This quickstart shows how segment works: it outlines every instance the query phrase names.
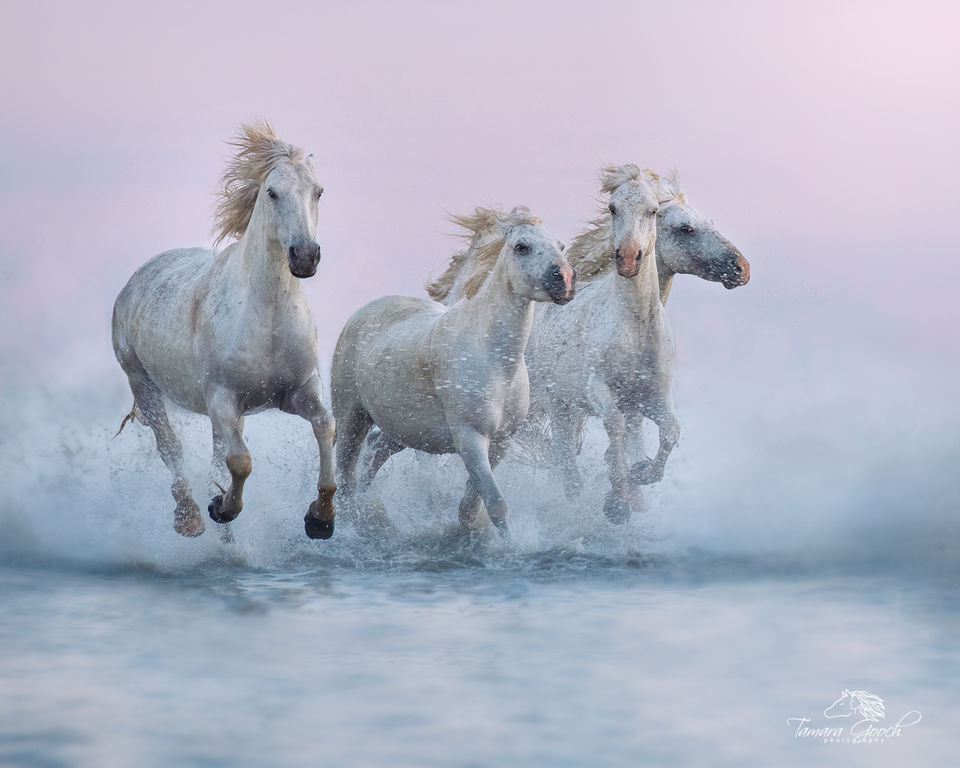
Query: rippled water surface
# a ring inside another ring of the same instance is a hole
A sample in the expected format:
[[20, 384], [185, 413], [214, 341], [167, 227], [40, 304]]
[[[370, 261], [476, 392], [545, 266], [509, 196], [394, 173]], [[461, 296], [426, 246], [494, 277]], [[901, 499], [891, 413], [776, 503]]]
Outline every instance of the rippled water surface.
[[[329, 542], [305, 538], [301, 521], [316, 482], [316, 450], [307, 424], [270, 413], [248, 419], [246, 434], [255, 464], [230, 544], [210, 521], [203, 537], [189, 541], [173, 533], [169, 481], [147, 429], [137, 424], [111, 440], [126, 400], [119, 391], [79, 399], [9, 391], [0, 419], [0, 456], [5, 486], [0, 512], [0, 766], [358, 766], [957, 765], [960, 667], [960, 582], [955, 431], [933, 411], [920, 442], [901, 441], [897, 453], [871, 449], [840, 409], [834, 411], [829, 440], [787, 416], [775, 451], [752, 435], [718, 426], [707, 412], [688, 411], [684, 436], [663, 482], [647, 493], [647, 510], [622, 527], [603, 519], [603, 437], [596, 428], [588, 435], [581, 461], [585, 487], [579, 501], [569, 502], [550, 471], [509, 457], [497, 471], [511, 505], [511, 538], [468, 542], [455, 532], [456, 505], [466, 475], [458, 460], [403, 453], [390, 461], [375, 485], [397, 529], [388, 535], [362, 535], [346, 515]], [[809, 717], [810, 728], [833, 726], [822, 714], [846, 689], [867, 691], [884, 698], [887, 726], [916, 711], [923, 719], [882, 743], [831, 743], [798, 735], [797, 718]], [[175, 413], [197, 499], [207, 495], [209, 428], [201, 419]]]
[[[525, 554], [502, 550], [428, 551], [413, 546], [414, 554], [385, 553], [380, 559], [297, 555], [265, 569], [225, 556], [183, 567], [8, 564], [0, 570], [4, 617], [0, 630], [0, 763], [31, 765], [708, 765], [955, 765], [958, 667], [956, 579], [945, 576], [880, 576], [857, 572], [812, 574], [790, 564], [695, 556], [674, 560], [630, 554], [608, 558], [565, 549]], [[885, 698], [889, 716], [919, 709], [924, 720], [885, 744], [826, 744], [797, 738], [786, 718], [820, 715], [845, 687], [872, 690]]]

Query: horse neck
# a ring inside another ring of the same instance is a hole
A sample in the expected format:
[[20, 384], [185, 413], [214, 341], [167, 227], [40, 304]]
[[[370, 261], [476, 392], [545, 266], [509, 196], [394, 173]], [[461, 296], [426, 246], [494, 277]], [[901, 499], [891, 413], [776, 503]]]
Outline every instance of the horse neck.
[[532, 300], [513, 291], [505, 265], [499, 260], [477, 294], [464, 304], [464, 316], [467, 321], [467, 326], [477, 337], [495, 345], [506, 368], [515, 369], [522, 360], [532, 325], [534, 309]]
[[237, 266], [238, 281], [245, 285], [250, 294], [264, 303], [277, 303], [281, 296], [298, 296], [300, 292], [299, 280], [294, 277], [290, 271], [286, 252], [282, 245], [266, 222], [258, 202], [246, 231], [241, 239], [233, 256], [233, 263]]
[[658, 277], [659, 293], [661, 304], [665, 304], [669, 295], [676, 272], [672, 270], [665, 264], [657, 249], [657, 273]]

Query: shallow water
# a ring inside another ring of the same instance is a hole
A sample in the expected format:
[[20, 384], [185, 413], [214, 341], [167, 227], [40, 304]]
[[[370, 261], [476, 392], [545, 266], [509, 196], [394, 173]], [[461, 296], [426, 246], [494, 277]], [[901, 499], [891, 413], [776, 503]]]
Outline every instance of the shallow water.
[[[511, 505], [511, 539], [470, 542], [455, 534], [456, 504], [466, 475], [457, 459], [402, 453], [385, 466], [376, 486], [397, 528], [389, 537], [361, 536], [345, 515], [330, 542], [309, 541], [301, 523], [316, 480], [316, 452], [307, 423], [272, 413], [248, 418], [246, 434], [255, 462], [231, 545], [223, 542], [212, 521], [201, 538], [187, 541], [173, 533], [169, 481], [147, 429], [137, 424], [111, 440], [129, 397], [120, 385], [78, 393], [6, 390], [0, 421], [0, 454], [5, 490], [0, 506], [0, 765], [46, 766], [555, 765], [956, 765], [960, 670], [960, 537], [958, 533], [955, 419], [932, 406], [884, 427], [899, 440], [863, 439], [859, 422], [877, 423], [887, 401], [877, 393], [875, 410], [832, 408], [829, 422], [819, 427], [776, 402], [755, 401], [747, 427], [713, 401], [682, 413], [685, 431], [663, 482], [647, 493], [647, 510], [622, 527], [603, 519], [603, 435], [591, 427], [581, 460], [584, 493], [570, 504], [550, 471], [508, 458], [497, 471]], [[916, 711], [923, 719], [882, 743], [834, 743], [798, 735], [796, 718], [810, 717], [809, 728], [837, 727], [822, 714], [844, 689], [865, 690], [885, 699], [887, 726]], [[206, 500], [210, 441], [205, 420], [175, 413], [197, 499]]]
[[[376, 565], [331, 557], [295, 557], [266, 569], [220, 558], [173, 570], [150, 567], [68, 567], [23, 563], [0, 568], [5, 619], [0, 630], [0, 763], [31, 765], [593, 765], [744, 764], [955, 765], [958, 675], [956, 574], [921, 579], [852, 572], [813, 575], [790, 564], [701, 557], [673, 561], [633, 556], [602, 558], [565, 550], [522, 555], [506, 551], [390, 556]], [[889, 720], [915, 709], [923, 721], [884, 743], [836, 744], [796, 738], [787, 717], [819, 717], [844, 688], [869, 690], [885, 698]]]

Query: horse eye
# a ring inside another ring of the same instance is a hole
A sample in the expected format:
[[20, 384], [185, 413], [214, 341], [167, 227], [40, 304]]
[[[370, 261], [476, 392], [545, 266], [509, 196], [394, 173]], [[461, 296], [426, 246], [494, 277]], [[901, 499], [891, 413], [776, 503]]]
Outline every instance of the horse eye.
[[267, 193], [270, 199], [275, 200], [277, 199], [277, 194], [273, 188], [267, 188]]
[[609, 211], [612, 215], [616, 215], [616, 209], [615, 205], [611, 203], [608, 207]]
[[694, 232], [694, 228], [690, 224], [685, 224], [679, 227], [679, 231], [684, 234], [691, 234]]
[[520, 242], [515, 245], [515, 250], [517, 254], [524, 255], [530, 252], [530, 246], [526, 243]]

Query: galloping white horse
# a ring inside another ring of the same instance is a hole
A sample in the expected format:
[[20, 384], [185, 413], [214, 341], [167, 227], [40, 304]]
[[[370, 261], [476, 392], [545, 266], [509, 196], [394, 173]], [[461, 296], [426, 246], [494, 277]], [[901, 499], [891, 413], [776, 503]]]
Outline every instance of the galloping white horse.
[[275, 407], [310, 420], [320, 451], [319, 491], [304, 520], [310, 538], [328, 538], [333, 534], [334, 509], [333, 420], [322, 404], [316, 352], [316, 327], [298, 281], [315, 274], [321, 253], [316, 241], [317, 203], [323, 190], [316, 180], [311, 159], [301, 149], [279, 140], [268, 123], [245, 124], [232, 144], [239, 150], [222, 177], [217, 212], [218, 243], [232, 236], [240, 239], [220, 252], [197, 248], [170, 250], [154, 257], [136, 271], [117, 298], [113, 314], [113, 347], [128, 378], [135, 402], [129, 418], [138, 417], [153, 429], [160, 455], [174, 477], [172, 493], [176, 501], [174, 529], [185, 536], [198, 536], [204, 531], [204, 522], [183, 472], [181, 445], [167, 418], [164, 396], [195, 412], [208, 415], [212, 423], [215, 465], [225, 461], [231, 477], [230, 489], [212, 499], [207, 511], [218, 524], [234, 520], [242, 509], [242, 489], [253, 463], [242, 436], [244, 414]]
[[[532, 390], [549, 417], [552, 434], [552, 454], [560, 459], [568, 496], [579, 495], [581, 484], [576, 462], [582, 425], [588, 414], [601, 417], [610, 442], [605, 455], [612, 488], [604, 503], [604, 512], [614, 523], [626, 520], [635, 501], [633, 483], [651, 483], [661, 479], [666, 460], [680, 435], [672, 404], [673, 337], [660, 297], [655, 246], [659, 202], [657, 176], [634, 165], [606, 168], [601, 173], [602, 190], [609, 194], [609, 216], [602, 239], [591, 230], [575, 239], [568, 250], [583, 262], [584, 251], [602, 250], [617, 268], [594, 282], [582, 283], [575, 299], [560, 312], [548, 306], [537, 312], [527, 353]], [[659, 425], [660, 448], [655, 458], [628, 468], [626, 452], [627, 430], [638, 430], [645, 416]]]
[[[505, 214], [478, 208], [473, 216], [453, 219], [474, 234], [475, 243], [483, 242], [471, 255], [480, 268], [467, 288], [467, 299], [450, 308], [423, 298], [388, 296], [366, 305], [352, 316], [338, 338], [331, 371], [332, 404], [337, 423], [337, 471], [344, 494], [365, 490], [388, 457], [407, 446], [432, 453], [459, 453], [470, 476], [460, 507], [460, 523], [467, 529], [487, 526], [479, 514], [481, 499], [494, 525], [506, 532], [507, 505], [492, 473], [507, 447], [510, 437], [526, 416], [529, 403], [529, 386], [524, 354], [533, 316], [533, 302], [551, 301], [563, 305], [575, 294], [575, 276], [558, 244], [524, 208]], [[355, 474], [358, 456], [367, 432], [375, 423], [381, 431], [374, 457], [356, 479]]]

